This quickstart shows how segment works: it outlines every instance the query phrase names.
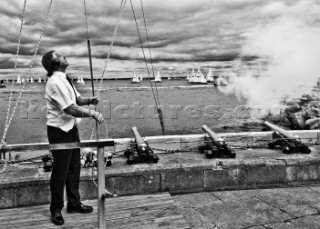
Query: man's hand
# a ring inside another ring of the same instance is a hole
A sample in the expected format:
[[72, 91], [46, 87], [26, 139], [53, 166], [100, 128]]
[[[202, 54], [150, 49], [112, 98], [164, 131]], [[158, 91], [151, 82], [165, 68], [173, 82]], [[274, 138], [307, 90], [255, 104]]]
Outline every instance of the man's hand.
[[100, 113], [96, 111], [91, 111], [94, 112], [92, 117], [100, 124], [104, 121], [103, 115]]
[[94, 96], [94, 97], [89, 98], [88, 104], [89, 103], [88, 105], [93, 104], [93, 105], [97, 105], [98, 104], [100, 100], [98, 96]]

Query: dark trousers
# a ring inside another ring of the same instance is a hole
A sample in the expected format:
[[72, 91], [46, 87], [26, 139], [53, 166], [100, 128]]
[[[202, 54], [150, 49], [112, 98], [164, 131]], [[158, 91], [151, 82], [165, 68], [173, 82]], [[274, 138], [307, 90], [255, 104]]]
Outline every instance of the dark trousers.
[[[67, 199], [70, 204], [74, 206], [80, 204], [79, 184], [81, 164], [80, 161], [80, 149], [68, 149], [66, 150], [53, 150], [52, 153], [53, 159], [52, 172], [50, 182], [51, 197], [51, 201], [50, 208], [51, 212], [57, 211], [61, 211], [64, 205], [64, 186], [66, 186]], [[47, 127], [48, 140], [50, 144], [57, 143], [80, 142], [78, 131], [76, 126], [67, 133], [63, 131], [59, 128], [48, 126]]]

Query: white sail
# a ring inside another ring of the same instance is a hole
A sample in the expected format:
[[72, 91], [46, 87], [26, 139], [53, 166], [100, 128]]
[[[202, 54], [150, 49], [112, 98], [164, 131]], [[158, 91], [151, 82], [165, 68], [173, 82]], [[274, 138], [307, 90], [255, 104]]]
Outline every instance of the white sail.
[[85, 83], [82, 77], [83, 76], [78, 76], [78, 78], [76, 82], [77, 84], [81, 84], [84, 85]]
[[80, 77], [80, 84], [85, 85], [85, 81], [83, 79], [81, 75]]
[[42, 81], [40, 76], [38, 79], [38, 83], [41, 83]]
[[135, 70], [132, 78], [132, 83], [140, 83], [140, 78], [137, 76]]
[[189, 77], [189, 82], [192, 83], [195, 81], [196, 75], [194, 69], [195, 68], [193, 68]]
[[139, 78], [140, 82], [143, 81], [143, 76], [140, 74]]
[[192, 70], [191, 77], [189, 81], [190, 83], [199, 84], [206, 84], [207, 82], [207, 81], [200, 69], [200, 67], [199, 67], [197, 72], [195, 74], [194, 69]]
[[17, 77], [17, 81], [16, 82], [17, 84], [21, 84], [21, 79], [19, 74]]
[[213, 73], [211, 67], [210, 67], [208, 72], [206, 76], [206, 78], [207, 82], [213, 82], [214, 80]]
[[34, 81], [32, 75], [30, 78], [30, 83], [33, 83]]
[[161, 82], [161, 80], [162, 82], [160, 73], [158, 70], [156, 77], [155, 75], [155, 79], [152, 81], [157, 82]]

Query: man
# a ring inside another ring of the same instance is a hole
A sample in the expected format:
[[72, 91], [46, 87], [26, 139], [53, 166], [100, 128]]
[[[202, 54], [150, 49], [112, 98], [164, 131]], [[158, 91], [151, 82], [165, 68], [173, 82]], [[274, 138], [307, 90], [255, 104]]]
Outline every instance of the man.
[[[48, 79], [45, 90], [45, 96], [47, 108], [47, 131], [49, 143], [52, 144], [72, 142], [80, 142], [77, 126], [81, 117], [92, 117], [100, 123], [104, 121], [101, 113], [82, 107], [83, 105], [98, 104], [100, 98], [96, 97], [87, 98], [82, 97], [74, 87], [66, 74], [66, 70], [69, 64], [64, 56], [59, 52], [52, 50], [43, 55], [42, 62], [43, 67], [47, 70]], [[65, 150], [52, 150], [53, 161], [52, 172], [50, 181], [51, 199], [50, 209], [52, 217], [52, 222], [57, 225], [64, 225], [64, 220], [61, 213], [64, 204], [64, 186], [66, 186], [67, 200], [67, 212], [74, 212], [89, 213], [93, 211], [93, 207], [84, 205], [80, 201], [79, 187], [80, 171], [81, 167], [80, 160], [80, 149], [69, 149]]]

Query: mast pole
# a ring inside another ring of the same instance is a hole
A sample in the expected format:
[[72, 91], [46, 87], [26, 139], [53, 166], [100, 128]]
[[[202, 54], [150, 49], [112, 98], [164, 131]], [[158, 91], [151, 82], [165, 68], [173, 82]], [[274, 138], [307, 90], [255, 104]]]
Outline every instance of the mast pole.
[[[101, 229], [105, 229], [106, 227], [105, 212], [105, 198], [106, 194], [105, 189], [105, 178], [104, 151], [104, 147], [102, 147], [98, 145], [97, 150], [97, 161], [98, 161], [97, 165], [98, 175], [98, 228]], [[88, 28], [87, 15], [86, 8], [86, 4], [85, 0], [84, 1], [84, 6], [86, 23], [87, 37], [87, 41], [88, 51], [90, 70], [91, 80], [92, 92], [93, 96], [95, 95], [94, 90], [93, 75], [92, 62], [91, 47]], [[99, 140], [98, 123], [97, 121], [95, 122], [96, 126], [96, 134], [97, 140]]]

